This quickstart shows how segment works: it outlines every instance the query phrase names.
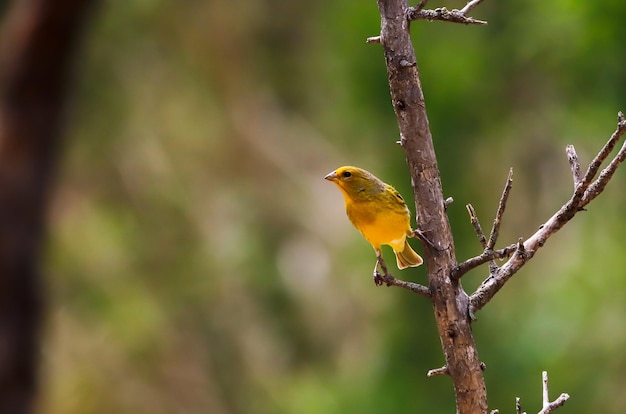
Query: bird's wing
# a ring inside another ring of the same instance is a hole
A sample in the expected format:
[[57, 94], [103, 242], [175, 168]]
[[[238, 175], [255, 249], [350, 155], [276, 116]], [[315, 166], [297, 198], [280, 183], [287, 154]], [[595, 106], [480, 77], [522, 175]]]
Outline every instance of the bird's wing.
[[387, 190], [392, 194], [394, 198], [398, 203], [402, 205], [406, 205], [404, 200], [402, 196], [396, 189], [389, 185], [387, 185]]

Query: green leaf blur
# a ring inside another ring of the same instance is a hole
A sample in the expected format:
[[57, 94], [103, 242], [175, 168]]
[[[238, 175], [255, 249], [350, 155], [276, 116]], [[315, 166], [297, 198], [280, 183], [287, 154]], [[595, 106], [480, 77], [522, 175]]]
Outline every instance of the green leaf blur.
[[[410, 201], [411, 189], [389, 96], [381, 47], [364, 41], [379, 32], [378, 8], [375, 1], [212, 1], [112, 0], [102, 3], [89, 30], [74, 89], [69, 136], [51, 218], [47, 267], [49, 298], [44, 354], [42, 413], [51, 414], [118, 413], [306, 414], [453, 413], [453, 390], [448, 377], [426, 378], [426, 371], [444, 364], [430, 306], [425, 299], [398, 289], [376, 288], [371, 280], [375, 253], [346, 220], [341, 194], [321, 177], [342, 164], [358, 165], [389, 181]], [[622, 1], [528, 0], [485, 1], [471, 13], [490, 25], [478, 27], [419, 21], [411, 26], [445, 193], [455, 199], [449, 210], [459, 261], [481, 252], [464, 207], [472, 202], [485, 228], [490, 226], [509, 167], [514, 167], [514, 185], [503, 225], [499, 247], [529, 235], [570, 196], [572, 182], [564, 147], [574, 143], [585, 166], [614, 130], [617, 110], [626, 110], [626, 4]], [[626, 413], [626, 328], [626, 220], [626, 171], [620, 169], [604, 193], [560, 232], [478, 315], [474, 331], [486, 372], [490, 407], [513, 413], [516, 395], [527, 412], [540, 410], [541, 370], [549, 371], [552, 398], [565, 391], [572, 396], [563, 413]], [[426, 283], [424, 267], [392, 272], [400, 278]], [[477, 286], [487, 274], [483, 267], [463, 279], [467, 291]], [[432, 1], [428, 7], [462, 7], [463, 1]]]

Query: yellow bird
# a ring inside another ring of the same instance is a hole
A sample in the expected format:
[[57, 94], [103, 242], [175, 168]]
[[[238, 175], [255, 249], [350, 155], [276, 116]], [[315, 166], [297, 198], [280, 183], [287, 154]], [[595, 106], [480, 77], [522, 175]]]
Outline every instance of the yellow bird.
[[354, 225], [375, 250], [377, 259], [374, 271], [374, 281], [378, 286], [383, 283], [378, 272], [378, 265], [382, 267], [384, 274], [388, 276], [387, 269], [382, 257], [381, 245], [390, 245], [395, 253], [398, 269], [422, 265], [423, 260], [411, 247], [407, 241], [407, 237], [413, 237], [413, 231], [410, 225], [410, 213], [400, 193], [390, 185], [385, 183], [366, 170], [352, 166], [343, 166], [323, 177], [338, 186], [344, 196], [347, 216]]

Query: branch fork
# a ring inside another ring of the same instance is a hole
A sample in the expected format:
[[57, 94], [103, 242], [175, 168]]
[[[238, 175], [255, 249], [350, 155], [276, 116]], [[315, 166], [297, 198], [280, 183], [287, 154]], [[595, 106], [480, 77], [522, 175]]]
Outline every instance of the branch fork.
[[[522, 266], [532, 258], [538, 249], [544, 246], [547, 239], [557, 232], [579, 212], [584, 210], [587, 205], [602, 192], [617, 169], [626, 158], [626, 142], [606, 167], [598, 174], [600, 167], [610, 154], [626, 131], [626, 120], [623, 113], [619, 111], [617, 126], [610, 138], [590, 163], [584, 175], [582, 175], [580, 163], [573, 145], [567, 145], [566, 152], [572, 174], [574, 190], [570, 199], [532, 235], [528, 239], [519, 238], [516, 244], [497, 250], [493, 250], [498, 237], [501, 222], [512, 185], [512, 170], [510, 170], [498, 207], [489, 239], [485, 237], [472, 205], [467, 206], [471, 222], [484, 249], [481, 255], [471, 258], [458, 265], [452, 273], [452, 278], [457, 279], [479, 265], [490, 262], [489, 275], [470, 297], [470, 316], [483, 307]], [[496, 266], [493, 259], [509, 257], [508, 261], [500, 267]]]
[[[549, 401], [548, 382], [548, 375], [546, 371], [542, 371], [542, 408], [537, 414], [549, 414], [553, 412], [557, 409], [563, 406], [570, 396], [566, 393], [562, 393], [558, 398], [553, 401]], [[516, 407], [516, 414], [527, 414], [522, 410], [521, 399], [517, 396], [515, 405]], [[494, 410], [493, 412], [498, 410]]]
[[[623, 114], [619, 113], [617, 129], [583, 174], [574, 147], [569, 148], [568, 154], [574, 185], [572, 197], [530, 237], [520, 238], [504, 248], [496, 249], [501, 224], [512, 185], [512, 171], [507, 179], [489, 235], [484, 234], [472, 205], [466, 207], [482, 248], [482, 253], [460, 263], [456, 261], [453, 237], [446, 211], [447, 204], [444, 200], [436, 157], [420, 80], [410, 33], [410, 22], [414, 20], [438, 20], [467, 24], [487, 24], [469, 16], [470, 11], [483, 0], [470, 0], [461, 10], [425, 9], [429, 0], [420, 0], [415, 7], [409, 7], [406, 0], [377, 0], [381, 21], [381, 35], [368, 38], [367, 43], [380, 43], [384, 52], [392, 105], [397, 120], [401, 138], [400, 143], [405, 153], [415, 199], [416, 214], [420, 219], [420, 228], [429, 233], [422, 241], [427, 252], [428, 287], [398, 280], [383, 269], [382, 275], [375, 269], [374, 279], [389, 286], [399, 286], [429, 298], [432, 304], [445, 361], [445, 367], [429, 371], [430, 375], [447, 374], [459, 392], [455, 392], [457, 412], [463, 414], [488, 412], [486, 388], [471, 326], [474, 312], [484, 307], [514, 274], [544, 245], [548, 238], [559, 230], [601, 192], [626, 156], [626, 144], [622, 147], [606, 168], [599, 173], [600, 167], [626, 130], [626, 123]], [[471, 270], [489, 262], [489, 275], [469, 297], [461, 285], [461, 277]], [[548, 414], [562, 404], [568, 397], [564, 394], [555, 400], [544, 404], [541, 414]], [[507, 259], [499, 267], [495, 259]], [[433, 250], [433, 245], [444, 247]]]
[[[407, 21], [421, 20], [434, 21], [442, 21], [454, 23], [478, 25], [488, 25], [487, 21], [476, 19], [467, 15], [471, 10], [484, 0], [471, 0], [460, 10], [456, 9], [450, 10], [444, 7], [433, 9], [425, 9], [429, 0], [421, 0], [416, 7], [407, 7], [405, 14]], [[366, 38], [366, 43], [380, 44], [382, 40], [380, 35]], [[410, 65], [406, 67], [415, 66], [415, 63], [404, 61]]]

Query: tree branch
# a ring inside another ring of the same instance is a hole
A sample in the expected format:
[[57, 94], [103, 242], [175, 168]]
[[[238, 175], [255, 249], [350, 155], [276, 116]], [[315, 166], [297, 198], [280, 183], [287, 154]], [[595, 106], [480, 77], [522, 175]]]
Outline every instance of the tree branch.
[[40, 332], [43, 311], [41, 261], [48, 203], [63, 135], [69, 85], [83, 26], [88, 18], [92, 0], [22, 1], [5, 2], [0, 7], [4, 12], [0, 32], [0, 342], [0, 413], [32, 413], [36, 411], [37, 392], [39, 388], [38, 371], [40, 356]]
[[542, 371], [542, 410], [537, 414], [550, 414], [558, 408], [564, 405], [569, 398], [569, 394], [563, 393], [555, 400], [551, 402], [549, 401], [548, 384], [548, 376], [547, 371]]
[[[496, 251], [492, 250], [498, 238], [501, 221], [512, 186], [512, 181], [513, 169], [511, 168], [509, 172], [505, 186], [499, 202], [498, 207], [490, 235], [489, 240], [487, 241], [472, 204], [465, 205], [469, 213], [471, 222], [478, 236], [480, 242], [484, 250], [482, 254], [467, 260], [456, 267], [450, 276], [454, 279], [458, 279], [471, 270], [489, 261], [489, 271], [490, 275], [494, 274], [498, 268], [493, 259], [508, 257], [517, 249], [517, 245], [512, 245]], [[469, 315], [474, 315], [471, 311]]]
[[404, 281], [396, 278], [392, 275], [388, 273], [386, 274], [380, 274], [379, 272], [378, 276], [388, 287], [393, 286], [400, 287], [425, 297], [430, 298], [430, 293], [429, 288], [423, 285], [416, 283]]
[[480, 4], [483, 0], [471, 0], [473, 1], [469, 1], [464, 8], [460, 10], [461, 13], [465, 15], [475, 7]]
[[[476, 0], [469, 3], [461, 10], [453, 9], [454, 10], [449, 10], [444, 7], [435, 9], [419, 9], [419, 6], [415, 8], [411, 7], [407, 9], [407, 19], [410, 21], [424, 19], [422, 20], [435, 21], [443, 21], [455, 23], [481, 25], [487, 25], [486, 21], [475, 19], [464, 14], [483, 0], [477, 1]], [[475, 4], [468, 8], [472, 3], [477, 3]]]
[[[542, 371], [542, 408], [538, 414], [550, 414], [558, 408], [564, 405], [567, 400], [569, 399], [569, 395], [563, 392], [558, 398], [551, 402], [550, 402], [549, 398], [548, 385], [548, 376], [546, 371]], [[522, 409], [521, 400], [519, 397], [516, 397], [515, 410], [516, 414], [527, 414]], [[492, 412], [497, 412], [497, 410], [493, 410]]]
[[470, 221], [476, 233], [480, 243], [485, 250], [487, 247], [487, 242], [486, 238], [476, 214], [474, 207], [470, 204], [467, 204], [466, 207], [470, 216]]
[[624, 114], [620, 111], [618, 114], [618, 125], [615, 131], [607, 142], [591, 162], [581, 183], [582, 190], [577, 191], [577, 193], [581, 193], [585, 191], [591, 181], [596, 175], [601, 165], [612, 151], [626, 128], [626, 122], [624, 118]]
[[[608, 156], [626, 130], [626, 121], [622, 112], [619, 111], [617, 128], [604, 146], [592, 161], [580, 183], [576, 186], [572, 197], [525, 242], [519, 242], [518, 247], [509, 260], [486, 279], [470, 297], [470, 315], [482, 308], [527, 261], [532, 258], [538, 249], [543, 247], [548, 238], [557, 232], [592, 200], [601, 193], [619, 165], [626, 159], [626, 144], [623, 145], [618, 153], [595, 181], [591, 182], [597, 173], [602, 163]], [[571, 161], [571, 151], [568, 146], [568, 157]]]
[[499, 201], [498, 207], [488, 242], [485, 248], [489, 250], [493, 249], [499, 235], [499, 231], [503, 214], [505, 210], [507, 201], [512, 187], [512, 182], [513, 170], [514, 169], [510, 168], [506, 183], [503, 192]]
[[[622, 146], [618, 153], [606, 168], [601, 172], [599, 177], [586, 189], [579, 208], [583, 208], [603, 191], [607, 183], [612, 177], [616, 170], [626, 158], [626, 141]], [[626, 121], [622, 112], [618, 112], [618, 127], [609, 141], [613, 143], [612, 148], [626, 130]], [[602, 160], [608, 156], [608, 153]]]
[[[412, 183], [419, 229], [428, 235], [430, 243], [424, 243], [424, 258], [427, 266], [430, 297], [436, 317], [436, 322], [448, 372], [456, 390], [464, 390], [455, 394], [458, 414], [485, 414], [487, 410], [486, 387], [471, 328], [471, 320], [468, 313], [469, 299], [458, 280], [451, 279], [450, 274], [456, 266], [456, 261], [452, 233], [445, 209], [446, 203], [443, 194], [439, 172], [414, 50], [411, 40], [409, 21], [411, 17], [432, 16], [431, 11], [425, 10], [417, 12], [407, 4], [407, 0], [378, 0], [381, 22], [380, 42], [383, 48], [389, 83], [392, 105], [395, 113]], [[468, 18], [461, 16], [459, 10], [453, 13], [442, 10], [431, 18], [444, 20], [448, 16], [459, 16], [458, 21], [468, 22]]]
[[516, 243], [497, 250], [486, 250], [481, 254], [466, 260], [454, 269], [451, 275], [451, 279], [458, 279], [471, 270], [493, 260], [498, 259], [509, 258], [518, 248], [518, 244]]
[[[475, 19], [465, 15], [484, 0], [471, 0], [460, 10], [454, 9], [450, 11], [444, 7], [431, 10], [424, 9], [428, 2], [428, 0], [421, 0], [419, 4], [415, 7], [408, 7], [406, 10], [406, 18], [408, 21], [421, 20], [435, 21], [435, 20], [455, 23], [481, 25], [485, 25], [489, 23], [486, 21]], [[381, 36], [380, 35], [366, 38], [366, 43], [372, 43], [381, 44]]]
[[421, 0], [419, 4], [415, 7], [415, 12], [419, 12], [424, 9], [427, 4], [429, 0]]

